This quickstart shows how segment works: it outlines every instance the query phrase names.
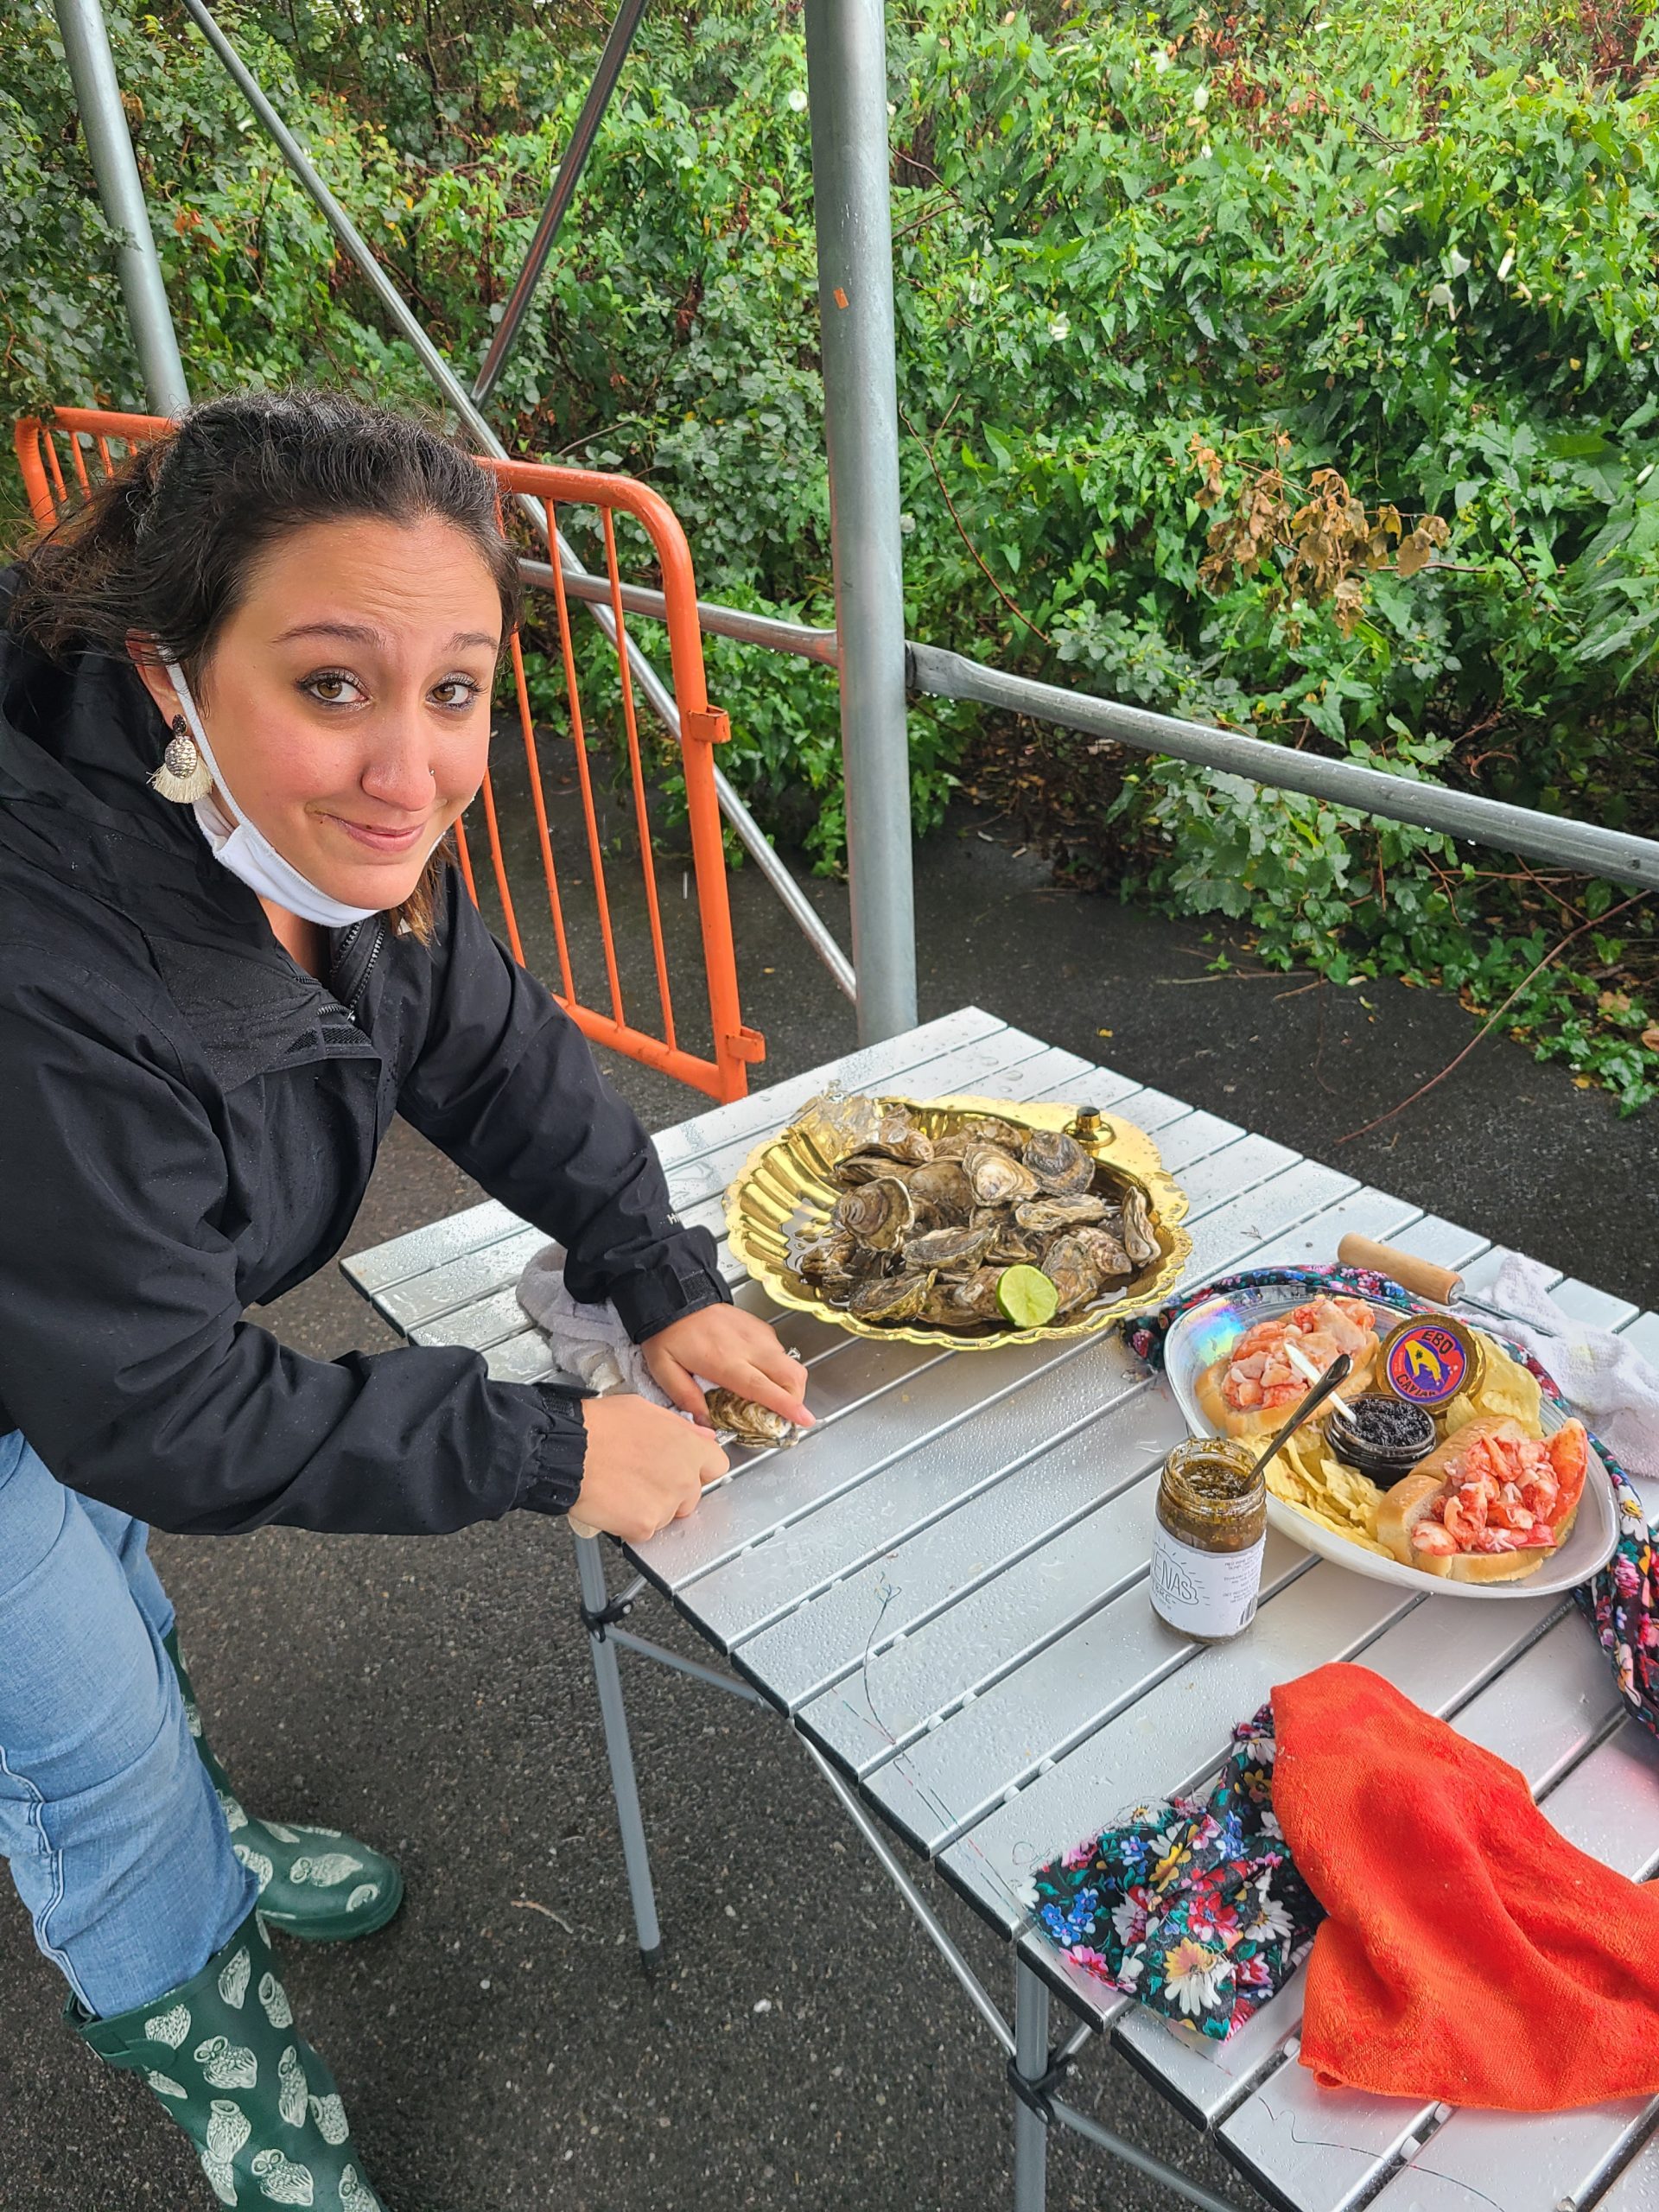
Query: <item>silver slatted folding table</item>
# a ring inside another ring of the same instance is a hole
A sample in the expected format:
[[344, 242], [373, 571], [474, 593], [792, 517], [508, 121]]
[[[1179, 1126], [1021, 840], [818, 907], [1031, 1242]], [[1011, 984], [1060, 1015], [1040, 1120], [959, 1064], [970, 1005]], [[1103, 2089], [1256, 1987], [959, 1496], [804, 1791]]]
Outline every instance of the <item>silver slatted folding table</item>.
[[[1333, 1659], [1357, 1659], [1523, 1771], [1556, 1826], [1580, 1847], [1637, 1877], [1659, 1864], [1659, 1750], [1624, 1713], [1610, 1668], [1570, 1601], [1420, 1597], [1344, 1572], [1271, 1535], [1257, 1620], [1235, 1644], [1198, 1648], [1157, 1620], [1146, 1597], [1155, 1469], [1184, 1427], [1162, 1379], [1151, 1380], [1117, 1337], [957, 1354], [865, 1339], [790, 1313], [783, 1332], [810, 1365], [817, 1427], [789, 1452], [742, 1454], [690, 1520], [626, 1553], [635, 1580], [613, 1599], [598, 1541], [577, 1539], [578, 1567], [641, 1951], [654, 1957], [660, 1940], [615, 1654], [626, 1648], [732, 1689], [784, 1715], [1009, 2057], [1017, 2212], [1041, 2212], [1048, 2126], [1063, 2123], [1202, 2206], [1224, 2201], [1101, 2126], [1060, 2093], [1086, 2040], [1103, 2032], [1274, 2203], [1298, 2212], [1465, 2212], [1484, 2204], [1505, 2212], [1659, 2212], [1659, 2099], [1525, 2118], [1321, 2090], [1296, 2061], [1300, 1975], [1221, 2048], [1189, 2041], [1064, 1961], [1033, 1929], [1023, 1889], [1035, 1866], [1134, 1804], [1198, 1789], [1220, 1765], [1231, 1729], [1281, 1682]], [[1192, 1284], [1242, 1266], [1332, 1262], [1339, 1236], [1356, 1230], [1462, 1271], [1476, 1297], [1503, 1255], [1482, 1237], [1230, 1122], [1059, 1050], [970, 1007], [663, 1131], [654, 1141], [681, 1217], [723, 1236], [723, 1190], [752, 1147], [830, 1081], [925, 1098], [960, 1094], [1094, 1103], [1148, 1129], [1191, 1199]], [[414, 1343], [476, 1346], [498, 1376], [530, 1381], [550, 1371], [544, 1345], [516, 1303], [513, 1284], [543, 1235], [493, 1201], [352, 1257], [344, 1269], [391, 1326]], [[911, 1877], [932, 1866], [1012, 1947], [1015, 2017], [1006, 2021]], [[620, 1625], [647, 1583], [666, 1595], [737, 1675], [687, 1662]], [[1555, 1281], [1553, 1294], [1575, 1317], [1624, 1332], [1659, 1359], [1659, 1319], [1579, 1281]], [[722, 1262], [741, 1304], [775, 1315], [721, 1242]], [[1049, 2025], [1056, 1998], [1069, 2018], [1063, 2037]]]

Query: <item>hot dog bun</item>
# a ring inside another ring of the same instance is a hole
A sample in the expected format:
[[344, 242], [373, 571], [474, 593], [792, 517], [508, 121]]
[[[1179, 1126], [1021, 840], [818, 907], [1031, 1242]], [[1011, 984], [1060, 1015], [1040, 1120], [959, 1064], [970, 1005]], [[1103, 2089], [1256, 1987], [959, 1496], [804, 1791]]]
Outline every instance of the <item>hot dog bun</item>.
[[[1224, 1357], [1202, 1370], [1193, 1389], [1196, 1401], [1206, 1421], [1219, 1433], [1234, 1438], [1268, 1437], [1289, 1417], [1294, 1400], [1273, 1408], [1259, 1408], [1240, 1412], [1227, 1406], [1221, 1387], [1230, 1361]], [[1357, 1357], [1349, 1377], [1332, 1395], [1350, 1399], [1361, 1395], [1370, 1386], [1379, 1345], [1374, 1337], [1369, 1350]]]
[[1523, 1439], [1529, 1432], [1510, 1416], [1480, 1416], [1458, 1430], [1426, 1459], [1414, 1472], [1385, 1492], [1376, 1515], [1376, 1536], [1400, 1561], [1433, 1576], [1474, 1583], [1497, 1582], [1524, 1579], [1532, 1574], [1565, 1543], [1577, 1514], [1576, 1501], [1558, 1528], [1558, 1542], [1554, 1547], [1503, 1553], [1433, 1554], [1419, 1550], [1412, 1542], [1412, 1531], [1428, 1516], [1434, 1503], [1453, 1486], [1452, 1471], [1471, 1442], [1481, 1433], [1505, 1433]]

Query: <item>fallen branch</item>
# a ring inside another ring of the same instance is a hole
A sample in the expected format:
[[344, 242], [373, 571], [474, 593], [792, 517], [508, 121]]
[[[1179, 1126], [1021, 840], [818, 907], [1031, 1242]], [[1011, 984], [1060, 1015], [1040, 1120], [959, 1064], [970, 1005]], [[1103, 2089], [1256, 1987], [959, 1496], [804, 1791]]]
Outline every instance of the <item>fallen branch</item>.
[[1374, 1130], [1417, 1103], [1458, 1067], [1479, 1044], [1536, 976], [1554, 962], [1574, 939], [1592, 927], [1604, 925], [1649, 896], [1644, 891], [1637, 893], [1601, 916], [1587, 918], [1573, 929], [1538, 963], [1491, 1015], [1473, 1039], [1436, 1075], [1389, 1110], [1336, 1141], [1341, 1146]]

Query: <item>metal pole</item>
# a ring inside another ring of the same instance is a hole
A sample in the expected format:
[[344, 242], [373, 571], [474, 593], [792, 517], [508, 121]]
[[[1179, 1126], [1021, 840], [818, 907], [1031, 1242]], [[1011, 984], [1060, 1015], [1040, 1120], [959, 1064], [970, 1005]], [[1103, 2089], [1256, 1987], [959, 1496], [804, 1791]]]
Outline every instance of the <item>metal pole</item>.
[[[602, 1628], [588, 1628], [589, 1642], [626, 1873], [642, 1961], [652, 1972], [661, 1959], [662, 1941], [614, 1643]], [[574, 1538], [582, 1601], [589, 1612], [601, 1612], [608, 1602], [604, 1566], [597, 1537], [579, 1535]]]
[[805, 25], [842, 738], [859, 1043], [868, 1045], [915, 1026], [918, 1018], [906, 686], [884, 10], [881, 0], [806, 0]]
[[1052, 2096], [1050, 2102], [1056, 2119], [1087, 2140], [1206, 2212], [1240, 2212], [1240, 2208], [1133, 2145], [1061, 2099]]
[[115, 237], [117, 268], [150, 407], [156, 415], [175, 416], [189, 405], [189, 395], [99, 0], [54, 0], [56, 16], [105, 219]]
[[651, 1641], [614, 1625], [607, 1630], [608, 1641], [710, 1687], [724, 1691], [770, 1712], [773, 1710], [767, 1700], [747, 1684], [733, 1676], [685, 1658]]
[[[1016, 1954], [1015, 1977], [1014, 2069], [1025, 2082], [1041, 2082], [1048, 2068], [1049, 1992], [1036, 1974]], [[1014, 2212], [1046, 2212], [1047, 2122], [1039, 2112], [1022, 2098], [1016, 2098], [1014, 2107]]]
[[646, 0], [624, 0], [605, 44], [594, 79], [556, 173], [553, 187], [474, 387], [473, 397], [481, 404], [493, 386], [511, 350], [576, 187], [646, 5]]
[[830, 1786], [850, 1821], [861, 1834], [1006, 2054], [1013, 2057], [1016, 2044], [1007, 2024], [950, 1936], [926, 1903], [856, 1798], [826, 1758], [809, 1738], [800, 1735], [799, 1740]]

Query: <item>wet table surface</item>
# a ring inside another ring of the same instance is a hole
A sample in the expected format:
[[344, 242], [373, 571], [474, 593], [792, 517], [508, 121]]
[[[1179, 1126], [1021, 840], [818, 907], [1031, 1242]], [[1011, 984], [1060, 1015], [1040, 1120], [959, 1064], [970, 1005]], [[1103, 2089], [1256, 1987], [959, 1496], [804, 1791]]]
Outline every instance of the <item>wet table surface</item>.
[[[1610, 1668], [1569, 1600], [1543, 1598], [1495, 1604], [1413, 1593], [1348, 1573], [1270, 1535], [1256, 1623], [1236, 1644], [1200, 1648], [1154, 1617], [1145, 1593], [1157, 1465], [1185, 1428], [1169, 1393], [1115, 1337], [971, 1353], [873, 1342], [771, 1306], [724, 1244], [723, 1191], [750, 1151], [829, 1081], [925, 1099], [960, 1094], [1095, 1105], [1149, 1132], [1190, 1200], [1191, 1285], [1243, 1267], [1329, 1263], [1351, 1229], [1459, 1269], [1477, 1299], [1505, 1255], [1473, 1231], [969, 1008], [660, 1132], [654, 1141], [680, 1216], [714, 1232], [734, 1294], [809, 1362], [817, 1427], [788, 1452], [741, 1454], [695, 1515], [627, 1558], [839, 1770], [888, 1830], [963, 1896], [1074, 2011], [1112, 2039], [1271, 2201], [1306, 2212], [1373, 2203], [1386, 2212], [1659, 2210], [1659, 2099], [1528, 2118], [1322, 2090], [1297, 2063], [1300, 1975], [1222, 2048], [1188, 2039], [1065, 1962], [1033, 1929], [1024, 1888], [1033, 1868], [1132, 1804], [1199, 1788], [1221, 1764], [1231, 1728], [1281, 1681], [1333, 1659], [1358, 1660], [1522, 1770], [1555, 1825], [1578, 1846], [1635, 1877], [1659, 1865], [1659, 1748], [1624, 1713]], [[474, 1346], [501, 1378], [536, 1380], [552, 1364], [513, 1294], [518, 1272], [546, 1238], [492, 1201], [346, 1260], [345, 1271], [391, 1326], [414, 1343]], [[1659, 1319], [1579, 1281], [1555, 1279], [1551, 1295], [1574, 1318], [1619, 1332], [1659, 1361]]]

